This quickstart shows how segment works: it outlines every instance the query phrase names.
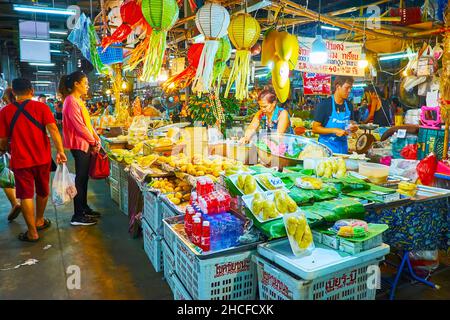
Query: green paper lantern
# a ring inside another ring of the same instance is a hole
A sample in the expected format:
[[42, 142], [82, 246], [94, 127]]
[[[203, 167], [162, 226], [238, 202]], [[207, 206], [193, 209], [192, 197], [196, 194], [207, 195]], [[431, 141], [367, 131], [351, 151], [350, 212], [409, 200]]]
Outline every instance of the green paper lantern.
[[152, 78], [155, 79], [159, 74], [161, 69], [166, 47], [166, 41], [167, 33], [174, 25], [178, 19], [179, 13], [179, 9], [176, 0], [142, 0], [141, 6], [143, 15], [147, 22], [154, 29], [150, 37], [149, 45], [144, 63], [143, 72], [141, 80], [149, 82]]
[[214, 85], [217, 96], [220, 88], [220, 87], [223, 74], [225, 70], [227, 61], [230, 59], [231, 55], [232, 48], [231, 43], [227, 35], [226, 37], [221, 38], [219, 42], [219, 47], [215, 57], [215, 61], [213, 73], [213, 87]]

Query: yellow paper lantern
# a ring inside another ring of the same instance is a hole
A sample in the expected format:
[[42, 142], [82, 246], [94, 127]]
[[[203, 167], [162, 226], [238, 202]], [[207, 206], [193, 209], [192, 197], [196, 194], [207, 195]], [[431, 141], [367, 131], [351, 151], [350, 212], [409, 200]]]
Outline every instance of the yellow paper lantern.
[[230, 40], [236, 49], [236, 55], [226, 89], [225, 96], [227, 97], [232, 84], [235, 82], [236, 88], [236, 97], [239, 101], [245, 99], [248, 95], [248, 80], [250, 73], [250, 59], [251, 55], [250, 48], [255, 45], [260, 35], [260, 26], [256, 19], [246, 13], [239, 13], [232, 16], [228, 30]]

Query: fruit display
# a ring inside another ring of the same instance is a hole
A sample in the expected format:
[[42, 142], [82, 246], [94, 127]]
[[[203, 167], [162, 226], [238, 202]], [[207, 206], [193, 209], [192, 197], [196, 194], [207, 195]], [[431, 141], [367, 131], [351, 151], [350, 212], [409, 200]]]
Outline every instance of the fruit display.
[[128, 165], [130, 165], [133, 161], [136, 155], [131, 151], [130, 150], [122, 149], [114, 149], [109, 152], [110, 157], [111, 157], [119, 162], [123, 162]]
[[335, 232], [339, 236], [347, 238], [360, 238], [366, 236], [369, 230], [368, 225], [365, 221], [360, 220], [356, 219], [344, 219], [336, 222], [332, 228], [330, 228], [330, 231]]
[[400, 182], [398, 186], [397, 192], [403, 195], [410, 197], [414, 197], [417, 193], [417, 185], [412, 183], [406, 182]]
[[302, 189], [313, 190], [318, 190], [322, 189], [323, 185], [323, 183], [321, 179], [312, 177], [300, 177], [302, 178], [297, 178], [295, 184], [298, 187]]
[[248, 174], [241, 174], [237, 176], [236, 185], [245, 195], [253, 194], [256, 190], [257, 186], [256, 184], [256, 180], [252, 175]]
[[322, 161], [317, 165], [316, 169], [316, 173], [318, 177], [331, 178], [333, 177], [333, 175], [337, 178], [341, 178], [345, 177], [347, 169], [346, 168], [345, 160], [341, 158], [337, 160], [333, 159]]
[[166, 196], [173, 204], [178, 205], [185, 205], [190, 199], [192, 187], [186, 182], [182, 180], [177, 178], [173, 179], [164, 178], [162, 179], [155, 179], [147, 185], [150, 187], [158, 190], [162, 193], [166, 195]]
[[283, 190], [278, 190], [274, 192], [269, 191], [267, 192], [257, 192], [253, 195], [247, 196], [243, 196], [243, 200], [245, 204], [251, 211], [256, 218], [261, 222], [266, 222], [273, 219], [276, 219], [285, 214], [296, 212], [298, 209], [298, 207], [294, 200]]
[[286, 230], [293, 252], [296, 256], [303, 255], [306, 253], [310, 253], [314, 247], [313, 236], [304, 214], [295, 213], [293, 214], [289, 214], [284, 216], [284, 222]]
[[137, 157], [135, 160], [138, 165], [143, 168], [148, 168], [153, 165], [153, 164], [157, 159], [158, 157], [159, 156], [151, 154], [153, 155], [143, 156]]

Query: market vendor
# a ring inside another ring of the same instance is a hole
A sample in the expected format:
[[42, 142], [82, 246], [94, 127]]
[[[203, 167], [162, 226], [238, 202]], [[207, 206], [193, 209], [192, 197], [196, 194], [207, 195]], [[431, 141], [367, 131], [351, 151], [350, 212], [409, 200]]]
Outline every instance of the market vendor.
[[329, 147], [335, 153], [339, 153], [344, 154], [348, 153], [348, 146], [347, 137], [350, 132], [357, 132], [358, 126], [354, 123], [354, 119], [353, 105], [348, 100], [354, 81], [353, 77], [347, 76], [337, 76], [334, 81], [334, 94], [329, 98], [324, 100], [315, 108], [314, 115], [314, 121], [312, 127], [313, 132], [320, 135], [319, 142]]
[[239, 141], [245, 144], [249, 143], [254, 134], [256, 133], [259, 128], [266, 128], [268, 133], [275, 132], [282, 134], [288, 133], [292, 134], [293, 132], [288, 111], [282, 108], [277, 105], [277, 98], [275, 92], [270, 89], [263, 89], [258, 96], [258, 104], [260, 109], [254, 116], [252, 121], [246, 131], [244, 137]]

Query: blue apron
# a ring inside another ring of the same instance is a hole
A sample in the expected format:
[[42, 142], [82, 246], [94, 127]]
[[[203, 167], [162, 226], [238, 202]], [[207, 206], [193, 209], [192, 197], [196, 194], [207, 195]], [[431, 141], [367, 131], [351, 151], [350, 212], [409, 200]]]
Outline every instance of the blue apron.
[[[278, 124], [278, 120], [280, 113], [285, 110], [277, 105], [272, 115], [271, 124], [270, 128], [267, 123], [267, 119], [266, 115], [263, 116], [260, 121], [260, 128], [267, 128], [268, 133], [269, 132], [273, 131], [277, 131]], [[290, 124], [290, 117], [288, 114], [289, 120], [289, 126], [287, 129], [286, 134], [293, 134], [293, 130]]]
[[[326, 128], [336, 128], [346, 130], [346, 127], [350, 120], [351, 112], [348, 107], [347, 102], [348, 101], [344, 101], [345, 107], [345, 112], [338, 113], [336, 110], [334, 98], [332, 96], [332, 113], [325, 127]], [[334, 134], [326, 134], [324, 135], [320, 135], [318, 141], [323, 144], [327, 146], [335, 153], [348, 154], [348, 147], [347, 136], [338, 137]]]

